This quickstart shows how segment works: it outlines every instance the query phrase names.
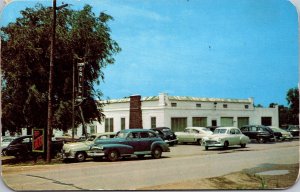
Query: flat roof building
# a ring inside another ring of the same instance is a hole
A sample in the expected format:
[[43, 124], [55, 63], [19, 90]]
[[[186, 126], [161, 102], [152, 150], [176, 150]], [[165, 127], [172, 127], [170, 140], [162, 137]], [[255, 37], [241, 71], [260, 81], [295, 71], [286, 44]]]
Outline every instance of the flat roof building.
[[[206, 127], [209, 126], [231, 126], [240, 127], [249, 124], [257, 124], [279, 126], [278, 106], [276, 105], [272, 108], [260, 108], [254, 107], [253, 98], [243, 99], [208, 98], [181, 96], [170, 96], [166, 93], [161, 93], [157, 96], [143, 97], [136, 95], [120, 99], [112, 99], [99, 102], [104, 105], [102, 109], [105, 116], [101, 124], [98, 122], [88, 125], [88, 133], [119, 131], [119, 130], [133, 128], [137, 128], [136, 124], [141, 128], [165, 127], [169, 127], [174, 131], [182, 131], [185, 127], [198, 126]], [[79, 126], [77, 130], [77, 135], [81, 135], [82, 131]], [[140, 103], [132, 103], [132, 100], [134, 100]], [[134, 127], [130, 127], [130, 125], [134, 125]], [[140, 116], [135, 116], [140, 113]]]

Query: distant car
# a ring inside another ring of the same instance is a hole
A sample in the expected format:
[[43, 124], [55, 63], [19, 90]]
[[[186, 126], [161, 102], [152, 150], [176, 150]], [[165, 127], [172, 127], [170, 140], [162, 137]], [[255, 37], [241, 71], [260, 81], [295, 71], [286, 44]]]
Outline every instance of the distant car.
[[15, 139], [18, 137], [4, 137], [3, 139], [2, 137], [1, 146], [1, 153], [4, 157], [6, 154], [6, 149], [9, 144]]
[[109, 139], [113, 138], [116, 134], [117, 133], [111, 132], [106, 132], [104, 133], [100, 133], [91, 135], [87, 140], [79, 142], [73, 142], [66, 143], [63, 145], [62, 154], [62, 158], [65, 159], [74, 159], [79, 162], [82, 162], [86, 160], [87, 156], [87, 152], [90, 148], [90, 147], [96, 140]]
[[212, 135], [207, 136], [203, 138], [203, 145], [205, 146], [205, 150], [208, 150], [210, 146], [211, 147], [221, 147], [226, 148], [229, 146], [235, 145], [239, 145], [243, 148], [247, 147], [246, 146], [250, 141], [249, 137], [245, 136], [238, 128], [234, 127], [218, 127], [220, 128], [216, 128]]
[[293, 137], [291, 133], [278, 127], [270, 126], [269, 127], [276, 133], [281, 133], [279, 134], [275, 134], [276, 139], [279, 140], [283, 141], [286, 140], [291, 140]]
[[262, 143], [266, 143], [264, 142], [271, 141], [271, 142], [275, 141], [275, 136], [273, 131], [269, 128], [265, 126], [261, 125], [246, 125], [240, 128], [240, 129], [244, 135], [248, 136], [250, 139], [257, 140], [257, 142]]
[[300, 138], [299, 137], [299, 125], [289, 125], [287, 129], [287, 131], [291, 133], [293, 136], [294, 137]]
[[157, 128], [153, 128], [149, 129], [152, 130], [158, 134], [165, 142], [171, 146], [174, 146], [178, 142], [177, 138], [175, 134], [170, 128], [166, 127], [155, 127]]
[[176, 135], [178, 140], [178, 143], [184, 143], [182, 144], [189, 143], [195, 143], [201, 145], [202, 143], [202, 138], [209, 135], [213, 134], [214, 133], [207, 128], [203, 127], [186, 127], [183, 132], [175, 132]]
[[106, 157], [110, 161], [115, 161], [122, 157], [126, 157], [130, 156], [135, 155], [139, 158], [143, 158], [146, 155], [151, 155], [154, 159], [160, 158], [163, 152], [170, 152], [167, 142], [166, 144], [154, 131], [147, 129], [126, 129], [118, 132], [115, 138], [107, 140], [96, 140], [94, 145], [92, 145], [91, 149], [87, 152], [88, 156], [96, 158], [102, 157]]
[[[7, 146], [6, 151], [6, 155], [9, 156], [14, 156], [17, 158], [24, 158], [34, 154], [33, 153], [35, 152], [32, 152], [32, 136], [30, 135], [26, 135], [28, 136], [22, 136], [15, 139]], [[52, 140], [51, 147], [51, 156], [53, 157], [61, 151], [63, 144], [63, 142], [61, 141]]]

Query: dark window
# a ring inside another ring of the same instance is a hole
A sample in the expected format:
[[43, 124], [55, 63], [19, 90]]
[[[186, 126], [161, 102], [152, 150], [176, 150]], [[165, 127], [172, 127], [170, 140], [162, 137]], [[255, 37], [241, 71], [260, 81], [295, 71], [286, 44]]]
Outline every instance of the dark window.
[[265, 126], [271, 126], [272, 124], [272, 117], [261, 117], [261, 124]]
[[217, 126], [217, 120], [213, 120], [211, 121], [212, 125], [213, 126]]
[[201, 108], [201, 104], [196, 104], [196, 107]]
[[155, 128], [156, 126], [156, 117], [151, 117], [151, 128]]
[[106, 118], [105, 121], [105, 132], [113, 132], [114, 129], [113, 124], [113, 118]]
[[223, 108], [227, 108], [229, 106], [227, 104], [223, 104]]
[[249, 107], [249, 105], [245, 105], [245, 109], [248, 109]]
[[173, 107], [177, 107], [177, 103], [171, 103], [172, 108]]
[[149, 136], [148, 132], [141, 132], [140, 135], [141, 138], [148, 138]]
[[124, 130], [125, 128], [125, 118], [121, 118], [121, 130]]

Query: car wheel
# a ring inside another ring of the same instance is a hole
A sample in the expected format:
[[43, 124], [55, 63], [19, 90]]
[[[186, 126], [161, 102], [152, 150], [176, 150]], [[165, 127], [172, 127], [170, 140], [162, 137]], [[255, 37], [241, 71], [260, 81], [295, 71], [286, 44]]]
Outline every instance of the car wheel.
[[2, 151], [2, 155], [5, 156], [6, 156], [6, 149], [3, 149]]
[[208, 150], [210, 148], [207, 146], [205, 146], [205, 150]]
[[162, 151], [160, 147], [158, 147], [154, 148], [154, 150], [152, 152], [152, 157], [156, 159], [159, 159], [161, 157], [162, 153]]
[[246, 143], [240, 145], [242, 146], [240, 147], [245, 148], [246, 147]]
[[75, 158], [77, 162], [81, 162], [85, 161], [86, 157], [86, 154], [83, 152], [77, 152], [75, 156]]
[[119, 154], [117, 150], [111, 150], [107, 153], [107, 157], [109, 161], [115, 161], [119, 159]]
[[230, 142], [226, 141], [225, 140], [223, 148], [226, 149], [228, 148], [229, 144], [229, 143]]
[[258, 143], [265, 143], [265, 139], [262, 137], [260, 137], [257, 139]]

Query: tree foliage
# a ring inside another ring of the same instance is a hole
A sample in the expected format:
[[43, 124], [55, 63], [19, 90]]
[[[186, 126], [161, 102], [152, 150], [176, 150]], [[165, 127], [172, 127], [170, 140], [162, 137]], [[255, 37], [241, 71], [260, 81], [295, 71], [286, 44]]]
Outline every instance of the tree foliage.
[[299, 90], [296, 86], [296, 88], [292, 88], [288, 90], [286, 98], [288, 102], [289, 108], [289, 117], [290, 121], [289, 124], [299, 125]]
[[[47, 121], [48, 86], [49, 74], [51, 23], [52, 21], [51, 8], [38, 4], [33, 8], [27, 8], [20, 12], [22, 16], [6, 26], [1, 28], [2, 60], [2, 127], [13, 131], [22, 127], [47, 127]], [[107, 23], [114, 18], [108, 14], [101, 12], [97, 17], [92, 11], [92, 7], [87, 5], [81, 10], [77, 11], [66, 8], [60, 9], [57, 14], [56, 36], [54, 65], [53, 100], [53, 110], [54, 114], [53, 123], [54, 127], [65, 130], [71, 128], [72, 107], [72, 69], [80, 57], [86, 62], [84, 74], [84, 95], [87, 99], [83, 103], [83, 111], [86, 122], [96, 118], [101, 118], [102, 113], [97, 108], [96, 97], [101, 100], [102, 92], [93, 88], [95, 84], [99, 85], [104, 78], [102, 69], [115, 61], [113, 56], [121, 50], [118, 44], [111, 37], [111, 31]], [[80, 122], [79, 114], [76, 117], [76, 125]], [[75, 83], [77, 86], [77, 77]]]

